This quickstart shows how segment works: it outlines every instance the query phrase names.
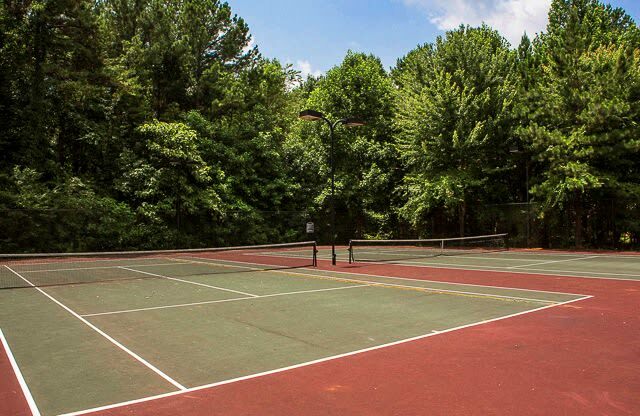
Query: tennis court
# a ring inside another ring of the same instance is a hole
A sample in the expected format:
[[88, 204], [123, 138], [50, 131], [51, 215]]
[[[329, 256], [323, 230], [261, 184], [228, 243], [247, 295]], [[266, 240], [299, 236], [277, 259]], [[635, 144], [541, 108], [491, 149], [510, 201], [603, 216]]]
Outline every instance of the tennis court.
[[[270, 247], [229, 252], [168, 253], [134, 257], [34, 258], [4, 261], [0, 281], [5, 290], [0, 290], [0, 324], [7, 353], [14, 359], [14, 371], [23, 376], [24, 386], [33, 398], [31, 412], [46, 415], [67, 414], [152, 396], [191, 391], [294, 367], [371, 350], [460, 328], [585, 299], [585, 295], [436, 282], [314, 269], [311, 247]], [[265, 265], [266, 259], [286, 260]]]
[[[359, 247], [339, 248], [339, 266], [330, 267], [330, 247], [317, 249], [314, 242], [215, 250], [177, 251], [4, 258], [0, 272], [0, 333], [6, 357], [0, 359], [4, 391], [23, 392], [5, 403], [7, 414], [65, 415], [90, 414], [201, 414], [216, 405], [228, 410], [221, 414], [283, 414], [294, 410], [320, 414], [334, 407], [361, 406], [370, 382], [376, 385], [385, 404], [394, 402], [400, 391], [411, 395], [407, 410], [441, 404], [442, 395], [430, 402], [415, 401], [419, 386], [458, 391], [437, 380], [453, 376], [457, 385], [487, 371], [475, 368], [484, 362], [497, 369], [501, 362], [510, 385], [518, 386], [534, 365], [548, 373], [578, 357], [592, 365], [634, 370], [617, 350], [612, 362], [588, 358], [614, 338], [618, 349], [632, 348], [634, 333], [611, 326], [594, 336], [603, 310], [614, 311], [631, 324], [640, 273], [640, 257], [508, 250], [494, 241], [487, 247], [443, 252], [441, 241], [436, 250], [404, 244], [384, 244], [384, 248]], [[583, 322], [588, 334], [573, 331], [567, 322]], [[493, 331], [502, 327], [508, 344], [518, 341], [513, 351]], [[566, 337], [571, 347], [560, 351], [555, 344]], [[538, 345], [523, 356], [518, 345]], [[447, 405], [465, 405], [465, 400], [451, 398]], [[378, 365], [382, 369], [383, 385], [376, 377]], [[582, 378], [578, 381], [588, 387], [595, 381]], [[634, 379], [627, 379], [626, 388], [634, 389]], [[338, 381], [344, 378], [359, 377], [357, 382]], [[350, 395], [337, 397], [349, 385]], [[322, 372], [329, 367], [335, 377]], [[408, 371], [412, 367], [421, 368], [419, 373]], [[24, 413], [15, 410], [22, 404]]]

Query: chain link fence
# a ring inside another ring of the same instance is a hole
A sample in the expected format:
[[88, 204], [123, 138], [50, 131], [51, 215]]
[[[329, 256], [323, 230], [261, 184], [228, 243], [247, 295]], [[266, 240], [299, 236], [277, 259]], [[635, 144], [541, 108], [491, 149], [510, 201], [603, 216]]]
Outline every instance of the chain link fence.
[[[0, 252], [8, 253], [31, 252], [64, 252], [187, 248], [292, 242], [312, 239], [321, 244], [330, 244], [332, 240], [331, 211], [327, 208], [315, 210], [268, 211], [242, 210], [221, 213], [209, 211], [182, 212], [179, 219], [165, 212], [165, 216], [150, 212], [109, 207], [99, 208], [94, 207], [90, 210], [72, 209], [0, 209]], [[510, 247], [573, 248], [579, 246], [592, 249], [636, 250], [640, 248], [640, 205], [617, 200], [594, 200], [584, 202], [581, 208], [581, 237], [577, 232], [578, 216], [575, 209], [567, 208], [546, 209], [538, 203], [524, 203], [477, 205], [467, 205], [464, 217], [464, 230], [461, 234], [460, 213], [437, 209], [425, 216], [419, 225], [413, 225], [392, 214], [382, 216], [340, 209], [336, 210], [335, 233], [337, 245], [346, 245], [350, 239], [439, 238], [508, 233]], [[306, 226], [311, 221], [314, 225], [314, 233], [308, 235]]]

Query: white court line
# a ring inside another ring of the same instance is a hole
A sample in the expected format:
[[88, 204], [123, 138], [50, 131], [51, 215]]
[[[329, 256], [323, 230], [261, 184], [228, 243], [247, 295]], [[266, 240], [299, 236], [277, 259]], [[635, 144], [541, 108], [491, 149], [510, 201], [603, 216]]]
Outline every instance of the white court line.
[[333, 272], [337, 274], [345, 274], [349, 275], [362, 276], [400, 280], [423, 282], [461, 286], [479, 287], [484, 288], [506, 290], [513, 290], [526, 292], [545, 293], [557, 295], [563, 295], [577, 297], [587, 296], [584, 294], [578, 294], [566, 292], [562, 292], [541, 290], [496, 286], [491, 286], [467, 283], [461, 283], [442, 281], [427, 280], [403, 277], [389, 276], [362, 273], [344, 272]]
[[[345, 271], [303, 268], [299, 268], [300, 270], [315, 271], [320, 271], [328, 273], [374, 277], [398, 280], [403, 280], [441, 284], [448, 284], [458, 286], [468, 286], [495, 289], [512, 290], [565, 295], [582, 297], [587, 295], [573, 293], [520, 288], [514, 287], [498, 286], [442, 281], [391, 276], [369, 274], [363, 273], [345, 272]], [[237, 265], [226, 265], [229, 267], [234, 267], [255, 270], [299, 275], [304, 276], [324, 277], [327, 275], [308, 273], [300, 273], [289, 270], [285, 271], [269, 270], [246, 266]], [[196, 263], [210, 264], [214, 266], [219, 266], [225, 264], [211, 262], [199, 261], [192, 261]], [[270, 264], [256, 263], [242, 263], [263, 266], [274, 266]], [[230, 263], [238, 263], [235, 261], [229, 260], [215, 259], [218, 261], [222, 261]], [[206, 260], [215, 260], [209, 258], [193, 257], [191, 258]], [[518, 270], [517, 274], [528, 274]], [[497, 272], [506, 273], [508, 271], [503, 271], [493, 270]], [[378, 264], [387, 265], [387, 262], [381, 263], [371, 263]], [[421, 266], [428, 268], [437, 268], [439, 267]], [[459, 269], [462, 270], [475, 270], [473, 269]], [[487, 271], [477, 269], [475, 271]], [[530, 274], [538, 274], [536, 273], [527, 273]], [[513, 274], [515, 272], [508, 272]]]
[[314, 360], [276, 369], [217, 382], [187, 389], [187, 391], [166, 393], [94, 408], [68, 413], [59, 416], [77, 416], [99, 411], [117, 408], [125, 406], [159, 399], [179, 395], [210, 388], [274, 374], [295, 369], [338, 359], [394, 346], [452, 332], [519, 316], [588, 299], [593, 296], [586, 296], [581, 298], [568, 301], [552, 305], [548, 305], [525, 311], [460, 326], [416, 336], [388, 343], [327, 357]]
[[[368, 258], [360, 259], [356, 258], [354, 263], [363, 262], [370, 264], [382, 264], [411, 265], [438, 265], [447, 266], [470, 267], [485, 268], [489, 270], [492, 270], [496, 268], [505, 268], [507, 267], [495, 266], [485, 266], [473, 264], [450, 263], [436, 262], [427, 262], [405, 261], [401, 259], [391, 259], [384, 261], [375, 261], [375, 259], [366, 259]], [[330, 260], [330, 257], [324, 256], [319, 256], [318, 259], [325, 260]], [[273, 255], [263, 255], [266, 257], [285, 257], [287, 256]], [[441, 256], [428, 256], [427, 258], [432, 258], [439, 257]], [[447, 257], [455, 257], [453, 256], [444, 256]], [[473, 257], [473, 259], [477, 259], [477, 257]]]
[[501, 255], [525, 255], [534, 257], [537, 256], [593, 256], [600, 257], [605, 259], [618, 258], [631, 258], [640, 259], [640, 254], [621, 254], [617, 252], [605, 253], [583, 252], [568, 252], [540, 251], [525, 251], [518, 249], [512, 249], [510, 250], [501, 252]]
[[133, 269], [123, 266], [118, 266], [118, 268], [152, 276], [158, 277], [162, 278], [181, 282], [195, 285], [214, 289], [224, 291], [240, 294], [252, 297], [259, 297], [259, 295], [249, 293], [230, 289], [191, 281], [157, 274], [138, 270]]
[[[425, 255], [415, 257], [422, 257], [427, 258], [438, 257], [453, 258], [491, 260], [509, 261], [513, 262], [517, 261], [522, 262], [532, 261], [529, 259], [514, 259], [498, 257], [492, 257], [478, 252], [476, 256], [469, 256], [469, 252], [463, 255], [449, 254], [444, 254], [438, 253], [428, 254], [425, 252], [419, 252]], [[396, 251], [386, 251], [368, 252], [358, 251], [359, 254], [373, 254], [386, 253], [398, 256], [406, 256], [413, 255], [413, 253], [399, 253]], [[264, 254], [260, 253], [259, 256], [287, 258], [301, 258], [298, 256], [289, 256], [277, 253], [270, 253]], [[330, 260], [331, 259], [330, 255], [318, 255], [318, 259]], [[391, 259], [391, 261], [400, 261], [403, 259]]]
[[[76, 260], [62, 261], [51, 261], [29, 262], [23, 262], [22, 260], [18, 259], [13, 262], [13, 266], [32, 265], [43, 265], [66, 264], [76, 264], [98, 262], [104, 262], [123, 261], [127, 258], [119, 257], [121, 258], [98, 259], [87, 257], [77, 257]], [[152, 255], [139, 255], [136, 257], [144, 257], [145, 259], [152, 260], [160, 258], [157, 254], [155, 257]], [[135, 256], [129, 256], [134, 258]]]
[[[56, 269], [29, 270], [28, 271], [22, 270], [18, 271], [21, 273], [29, 273], [52, 272], [68, 271], [83, 270], [94, 270], [111, 269], [115, 269], [120, 266], [97, 266], [95, 267], [74, 268]], [[179, 263], [174, 262], [172, 263], [144, 264], [140, 264], [126, 265], [126, 267], [143, 267], [162, 266], [166, 266], [179, 265]]]
[[108, 315], [128, 313], [143, 311], [184, 307], [211, 304], [232, 302], [274, 297], [301, 294], [321, 292], [341, 290], [364, 287], [369, 287], [372, 285], [355, 285], [311, 290], [299, 291], [261, 295], [254, 297], [248, 297], [224, 299], [220, 300], [207, 301], [168, 305], [162, 306], [114, 311], [89, 314], [85, 314], [81, 316], [87, 317]]
[[588, 257], [583, 257], [568, 259], [558, 260], [554, 260], [541, 262], [522, 265], [507, 267], [510, 269], [512, 269], [524, 267], [528, 267], [541, 265], [555, 263], [567, 262], [584, 260], [601, 257], [599, 256], [586, 256]]
[[25, 380], [19, 368], [6, 339], [4, 334], [0, 328], [0, 341], [9, 360], [22, 391], [25, 398], [33, 416], [40, 416], [39, 410], [27, 385]]
[[[407, 265], [411, 267], [436, 268], [439, 269], [450, 269], [454, 268], [459, 270], [482, 271], [490, 271], [500, 273], [513, 273], [522, 274], [567, 277], [572, 277], [590, 279], [602, 279], [640, 282], [640, 275], [628, 273], [593, 272], [585, 271], [546, 269], [532, 268], [524, 271], [520, 269], [515, 270], [504, 267], [496, 267], [476, 265], [462, 265], [438, 263], [403, 262], [401, 263], [391, 263], [397, 265]], [[618, 278], [610, 278], [597, 275], [622, 276], [636, 277], [636, 279]], [[390, 264], [387, 262], [366, 262], [372, 264]], [[584, 276], [580, 274], [589, 274], [597, 276]], [[446, 267], [438, 267], [440, 266], [448, 266]]]
[[[436, 262], [387, 261], [383, 262], [366, 260], [363, 264], [392, 265], [425, 268], [456, 270], [481, 271], [489, 271], [499, 273], [503, 273], [550, 276], [565, 277], [571, 277], [587, 279], [600, 279], [622, 281], [640, 282], [640, 275], [629, 273], [592, 272], [584, 271], [546, 269], [540, 269], [534, 268], [527, 270], [518, 269], [514, 270], [507, 267], [474, 265], [456, 264]], [[636, 277], [635, 279], [629, 278], [605, 277], [605, 275], [616, 276], [623, 276]], [[591, 274], [597, 276], [585, 276], [582, 274]], [[537, 273], [539, 272], [551, 272], [549, 273]], [[517, 289], [521, 291], [527, 289]], [[455, 285], [460, 283], [451, 283]]]
[[[372, 286], [386, 286], [402, 288], [419, 289], [424, 291], [433, 292], [457, 294], [479, 296], [493, 298], [509, 299], [536, 302], [551, 303], [556, 301], [545, 300], [530, 298], [475, 292], [446, 289], [432, 288], [423, 286], [403, 285], [391, 283], [360, 280], [353, 280], [359, 282], [368, 284]], [[293, 275], [306, 276], [331, 280], [336, 280], [341, 281], [346, 279], [344, 278], [318, 274], [300, 273], [289, 271], [275, 271], [276, 273], [293, 274]], [[234, 265], [230, 267], [236, 267], [260, 271], [266, 271], [262, 269], [246, 266], [236, 266]], [[215, 263], [204, 262], [200, 261], [190, 261], [184, 260], [187, 262], [215, 265]], [[415, 281], [426, 282], [423, 280], [416, 279]], [[268, 272], [272, 272], [272, 270], [268, 270]], [[334, 272], [338, 274], [342, 272]], [[382, 278], [386, 276], [378, 276]]]
[[[494, 251], [491, 255], [500, 256], [523, 255], [533, 257], [556, 256], [589, 256], [600, 257], [605, 259], [618, 258], [629, 258], [640, 259], [640, 254], [621, 254], [617, 252], [605, 253], [583, 252], [566, 252], [544, 251], [520, 250], [522, 249], [511, 249], [498, 251]], [[347, 250], [347, 248], [343, 248], [342, 250]], [[478, 253], [479, 255], [483, 255], [482, 253]]]
[[56, 299], [40, 288], [36, 286], [20, 274], [15, 271], [8, 266], [3, 266], [23, 280], [35, 289], [41, 293], [75, 317], [116, 346], [144, 365], [171, 384], [182, 391], [186, 391], [188, 389], [154, 366], [134, 352], [129, 349], [97, 327], [68, 307]]

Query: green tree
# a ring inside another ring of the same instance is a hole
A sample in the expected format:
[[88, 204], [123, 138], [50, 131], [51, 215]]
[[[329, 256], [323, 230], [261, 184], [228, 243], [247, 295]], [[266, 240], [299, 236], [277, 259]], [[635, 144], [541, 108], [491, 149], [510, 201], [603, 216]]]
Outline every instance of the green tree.
[[[336, 196], [336, 207], [340, 214], [339, 227], [349, 233], [340, 233], [343, 238], [350, 237], [350, 232], [356, 235], [388, 233], [393, 229], [394, 222], [391, 204], [399, 173], [396, 168], [397, 156], [392, 142], [393, 88], [389, 77], [377, 57], [360, 53], [348, 52], [342, 63], [328, 71], [327, 75], [318, 81], [312, 80], [313, 88], [306, 101], [298, 110], [309, 108], [320, 111], [333, 120], [350, 117], [360, 119], [366, 122], [365, 126], [350, 129], [338, 126], [335, 136]], [[287, 144], [298, 153], [294, 163], [303, 187], [318, 211], [326, 213], [330, 201], [329, 136], [328, 129], [324, 123], [312, 124], [300, 121]], [[302, 89], [310, 86], [308, 81]]]
[[547, 31], [536, 40], [536, 51], [541, 68], [528, 98], [528, 102], [535, 102], [525, 127], [519, 130], [521, 135], [543, 168], [542, 178], [532, 191], [545, 201], [545, 210], [568, 209], [572, 210], [575, 227], [574, 240], [576, 246], [582, 246], [586, 202], [593, 198], [614, 197], [632, 190], [636, 176], [633, 167], [637, 158], [637, 142], [634, 131], [637, 127], [637, 54], [640, 37], [639, 29], [621, 9], [614, 9], [594, 0], [553, 1]]
[[168, 123], [156, 121], [141, 126], [136, 130], [141, 143], [134, 151], [122, 153], [122, 164], [129, 166], [118, 183], [118, 189], [126, 195], [129, 201], [150, 224], [167, 225], [172, 217], [175, 225], [171, 227], [178, 243], [184, 243], [180, 236], [183, 211], [194, 212], [205, 210], [214, 212], [219, 209], [220, 199], [216, 186], [222, 182], [225, 173], [220, 170], [215, 170], [206, 164], [201, 155], [201, 149], [204, 145], [202, 138], [184, 123]]
[[508, 167], [509, 148], [513, 144], [511, 135], [514, 122], [513, 101], [517, 91], [514, 67], [514, 54], [499, 34], [485, 25], [479, 28], [461, 27], [438, 38], [435, 43], [421, 46], [411, 52], [399, 62], [393, 73], [398, 89], [396, 99], [398, 108], [395, 119], [398, 132], [398, 148], [407, 172], [404, 181], [405, 203], [399, 212], [416, 226], [423, 226], [427, 215], [439, 209], [457, 213], [460, 236], [465, 234], [465, 223], [471, 203], [492, 202], [506, 194], [509, 184], [505, 171]]
[[7, 116], [0, 141], [8, 166], [15, 164], [30, 166], [47, 171], [49, 175], [56, 173], [55, 165], [74, 174], [82, 174], [95, 169], [96, 159], [92, 156], [99, 153], [99, 145], [104, 115], [103, 105], [107, 81], [103, 75], [95, 15], [92, 1], [63, 1], [4, 2], [0, 7], [3, 25], [3, 57], [0, 69], [3, 80], [2, 100], [6, 107], [2, 110]]
[[[227, 228], [228, 238], [238, 242], [263, 242], [288, 238], [284, 229], [286, 211], [304, 210], [304, 206], [299, 203], [299, 185], [295, 182], [284, 146], [284, 142], [295, 116], [296, 109], [291, 105], [290, 94], [287, 89], [296, 76], [289, 67], [284, 67], [276, 61], [261, 60], [253, 66], [242, 71], [236, 76], [228, 76], [223, 80], [220, 98], [210, 101], [210, 112], [190, 112], [184, 119], [206, 139], [203, 156], [210, 165], [222, 167], [226, 174], [226, 193], [223, 199], [226, 212], [221, 213], [221, 228]], [[297, 228], [302, 229], [303, 224], [299, 223]]]
[[129, 79], [135, 81], [147, 95], [147, 99], [156, 116], [165, 119], [176, 119], [180, 110], [198, 109], [203, 110], [208, 109], [210, 100], [217, 98], [225, 88], [223, 81], [228, 74], [238, 73], [256, 63], [259, 58], [257, 47], [252, 46], [248, 27], [241, 17], [233, 15], [229, 5], [218, 0], [189, 0], [178, 2], [166, 0], [106, 0], [101, 3], [101, 18], [110, 55], [119, 68], [130, 70]]

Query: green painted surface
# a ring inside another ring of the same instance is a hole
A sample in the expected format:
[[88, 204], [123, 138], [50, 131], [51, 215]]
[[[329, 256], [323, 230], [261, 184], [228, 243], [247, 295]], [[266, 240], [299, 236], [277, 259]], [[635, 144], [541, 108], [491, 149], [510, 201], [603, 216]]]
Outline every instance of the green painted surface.
[[[147, 267], [145, 271], [157, 270], [153, 272], [191, 281], [240, 291], [257, 295], [263, 295], [295, 291], [313, 290], [344, 286], [349, 283], [327, 280], [306, 278], [299, 275], [297, 270], [251, 270], [229, 267], [221, 268], [208, 264], [201, 265], [185, 265], [153, 268]], [[193, 273], [197, 269], [199, 273]]]
[[145, 351], [145, 355], [154, 361], [163, 363], [163, 367], [179, 381], [190, 386], [205, 384], [291, 365], [428, 333], [523, 311], [541, 306], [535, 303], [476, 298], [471, 301], [466, 297], [428, 293], [423, 291], [368, 287], [205, 305], [185, 308], [156, 310], [125, 314], [91, 317], [91, 321], [104, 328], [126, 344]]
[[34, 289], [0, 290], [0, 325], [37, 404], [43, 415], [50, 415], [103, 405], [176, 390], [173, 386], [145, 367], [56, 304]]
[[98, 313], [123, 309], [132, 309], [152, 307], [174, 304], [208, 301], [242, 297], [243, 295], [235, 293], [216, 290], [209, 288], [166, 279], [144, 279], [138, 280], [107, 282], [83, 285], [72, 285], [58, 286], [46, 288], [47, 292], [58, 299], [64, 299], [64, 303], [79, 314]]

